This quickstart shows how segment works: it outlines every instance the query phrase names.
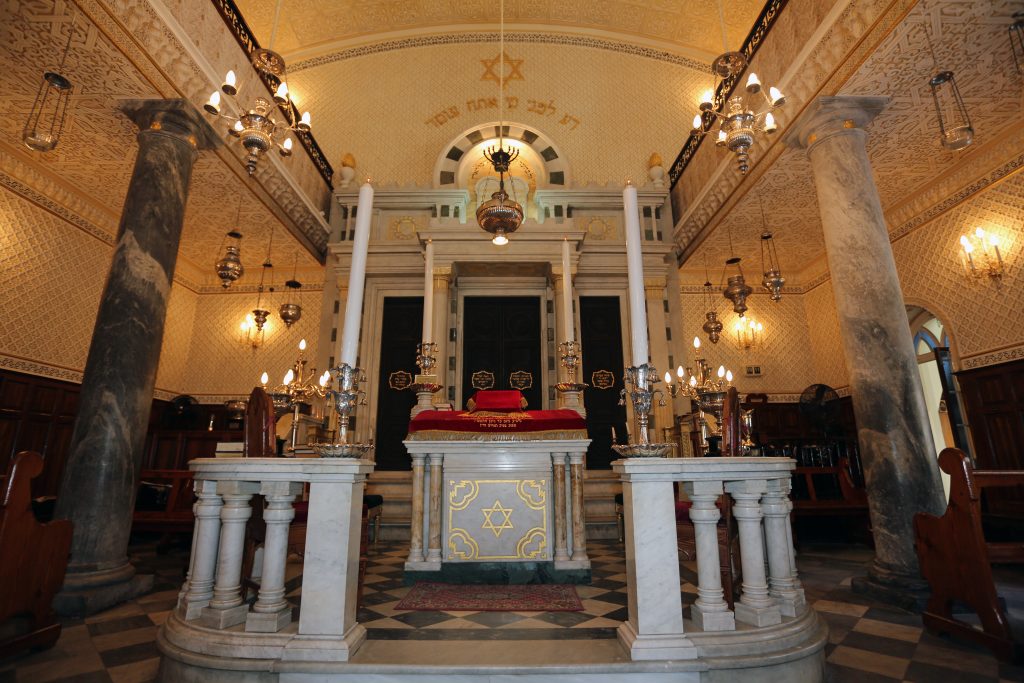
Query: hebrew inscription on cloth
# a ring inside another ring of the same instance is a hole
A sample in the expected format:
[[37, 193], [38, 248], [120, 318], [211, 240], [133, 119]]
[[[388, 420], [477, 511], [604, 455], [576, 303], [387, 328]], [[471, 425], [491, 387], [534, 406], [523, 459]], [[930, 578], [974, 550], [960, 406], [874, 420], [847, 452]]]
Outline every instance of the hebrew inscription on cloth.
[[548, 479], [448, 479], [446, 494], [448, 505], [446, 540], [446, 561], [480, 561], [547, 560], [551, 558], [548, 540]]

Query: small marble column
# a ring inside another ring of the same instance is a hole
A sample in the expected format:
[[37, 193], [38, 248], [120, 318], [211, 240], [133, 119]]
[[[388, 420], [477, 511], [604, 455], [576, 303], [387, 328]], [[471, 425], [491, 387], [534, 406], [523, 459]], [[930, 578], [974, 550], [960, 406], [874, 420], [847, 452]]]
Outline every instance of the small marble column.
[[285, 596], [285, 576], [288, 552], [289, 527], [295, 515], [293, 499], [302, 492], [302, 484], [290, 482], [263, 482], [260, 492], [266, 501], [263, 517], [266, 527], [264, 543], [263, 560], [258, 597], [246, 619], [245, 631], [275, 633], [291, 622], [292, 609]]
[[572, 562], [582, 569], [591, 567], [587, 551], [584, 500], [584, 465], [585, 451], [569, 453], [572, 527]]
[[684, 488], [692, 504], [689, 515], [694, 528], [698, 575], [698, 597], [691, 609], [691, 618], [695, 625], [705, 631], [735, 631], [735, 618], [724, 597], [720, 571], [720, 556], [717, 527], [721, 514], [716, 502], [723, 492], [722, 481], [694, 481], [684, 483]]
[[914, 599], [910, 594], [923, 587], [914, 546], [913, 516], [921, 511], [941, 516], [945, 505], [912, 338], [888, 232], [867, 152], [865, 126], [890, 103], [887, 97], [822, 97], [811, 103], [784, 138], [788, 145], [805, 149], [813, 171], [827, 255], [857, 424], [860, 453], [864, 468], [875, 546], [875, 556], [867, 582], [901, 602]]
[[145, 441], [163, 335], [165, 317], [183, 223], [192, 169], [199, 152], [219, 143], [217, 136], [192, 105], [185, 100], [136, 100], [122, 103], [122, 111], [139, 127], [138, 150], [121, 217], [115, 249], [97, 315], [82, 382], [79, 408], [56, 508], [56, 517], [71, 520], [74, 526], [70, 560], [61, 592], [55, 597], [54, 608], [61, 614], [90, 614], [149, 590], [153, 578], [137, 576], [126, 555], [138, 475]]
[[567, 547], [566, 487], [566, 467], [565, 463], [566, 453], [551, 453], [554, 477], [554, 516], [555, 534], [554, 561], [557, 565], [567, 562], [570, 558]]
[[765, 480], [746, 480], [728, 483], [725, 488], [734, 500], [733, 512], [738, 527], [743, 578], [741, 599], [735, 605], [735, 616], [737, 621], [759, 627], [768, 626], [781, 623], [781, 612], [769, 594], [765, 569], [765, 553], [760, 498], [767, 488]]
[[217, 482], [212, 480], [197, 480], [193, 483], [197, 500], [193, 507], [195, 521], [190, 571], [186, 583], [184, 598], [180, 602], [180, 612], [185, 620], [197, 619], [212, 597], [220, 534], [220, 513], [223, 502], [217, 491]]
[[[435, 266], [433, 277], [434, 294], [433, 299], [433, 322], [434, 330], [433, 341], [436, 345], [437, 364], [435, 370], [439, 384], [446, 385], [448, 380], [449, 306], [449, 291], [452, 269], [450, 265], [442, 267]], [[435, 395], [442, 402], [446, 402], [444, 390]]]
[[770, 583], [770, 594], [777, 604], [782, 615], [792, 617], [802, 613], [807, 608], [803, 591], [797, 589], [797, 582], [792, 562], [792, 553], [788, 495], [791, 484], [788, 480], [770, 480], [761, 502], [761, 508], [764, 519], [765, 541], [768, 559]]
[[412, 463], [412, 490], [410, 540], [410, 551], [405, 564], [405, 569], [418, 569], [424, 560], [423, 546], [424, 512], [424, 463], [426, 455], [422, 453], [412, 453], [411, 457]]
[[429, 530], [428, 547], [425, 561], [433, 567], [440, 568], [442, 559], [441, 548], [442, 468], [443, 454], [429, 454], [430, 462]]
[[252, 512], [250, 501], [253, 495], [260, 490], [257, 483], [233, 481], [219, 481], [217, 490], [224, 502], [221, 512], [221, 530], [217, 560], [216, 575], [212, 598], [207, 607], [202, 609], [199, 623], [210, 628], [225, 629], [245, 621], [249, 606], [243, 603], [241, 592], [241, 570], [244, 547], [245, 528]]

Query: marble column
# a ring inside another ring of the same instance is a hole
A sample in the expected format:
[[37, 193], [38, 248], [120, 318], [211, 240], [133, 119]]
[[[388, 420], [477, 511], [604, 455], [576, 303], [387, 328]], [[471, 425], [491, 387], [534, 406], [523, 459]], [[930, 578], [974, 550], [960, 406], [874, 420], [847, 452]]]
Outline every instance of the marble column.
[[554, 501], [554, 523], [555, 527], [554, 562], [560, 564], [570, 559], [567, 547], [567, 541], [566, 488], [566, 467], [565, 463], [566, 453], [552, 453], [552, 459], [554, 474]]
[[441, 545], [442, 527], [442, 474], [443, 454], [429, 454], [430, 480], [428, 523], [428, 546], [425, 560], [426, 564], [439, 569], [442, 559]]
[[414, 569], [424, 561], [423, 546], [424, 516], [424, 487], [425, 483], [424, 468], [425, 454], [414, 452], [411, 456], [412, 466], [412, 488], [410, 540], [410, 551], [405, 564], [405, 569]]
[[922, 587], [915, 550], [912, 520], [916, 512], [943, 513], [945, 502], [904, 302], [885, 220], [867, 153], [865, 126], [888, 105], [888, 97], [821, 97], [810, 105], [784, 138], [788, 145], [805, 149], [812, 168], [858, 430], [859, 447], [864, 469], [875, 544], [875, 557], [866, 582], [859, 582], [864, 589], [888, 592], [891, 598], [907, 604], [913, 591]]
[[447, 402], [448, 361], [449, 319], [449, 289], [451, 277], [451, 266], [439, 267], [435, 266], [433, 274], [433, 340], [436, 345], [437, 362], [435, 373], [438, 377], [438, 383], [447, 387], [436, 395], [441, 403]]
[[74, 522], [71, 555], [64, 584], [53, 605], [60, 614], [90, 614], [144, 592], [152, 585], [152, 577], [137, 576], [126, 555], [137, 481], [152, 402], [167, 307], [183, 223], [192, 169], [199, 152], [218, 144], [218, 138], [193, 105], [183, 100], [135, 100], [122, 103], [122, 111], [139, 127], [138, 152], [122, 212], [115, 249], [100, 303], [81, 386], [80, 403], [57, 504], [56, 516]]
[[572, 529], [572, 561], [582, 568], [590, 568], [590, 562], [587, 551], [584, 493], [584, 467], [585, 451], [569, 453], [570, 469], [571, 511]]

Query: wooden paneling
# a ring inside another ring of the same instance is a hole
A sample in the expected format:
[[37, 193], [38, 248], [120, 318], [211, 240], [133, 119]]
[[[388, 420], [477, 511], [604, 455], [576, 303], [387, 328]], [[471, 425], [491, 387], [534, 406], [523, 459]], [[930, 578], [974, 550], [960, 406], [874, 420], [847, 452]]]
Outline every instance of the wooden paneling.
[[[966, 416], [972, 438], [977, 469], [1009, 470], [1024, 470], [1024, 360], [956, 373], [966, 411]], [[996, 489], [986, 492], [989, 512], [1024, 517], [1024, 486], [1010, 489]]]

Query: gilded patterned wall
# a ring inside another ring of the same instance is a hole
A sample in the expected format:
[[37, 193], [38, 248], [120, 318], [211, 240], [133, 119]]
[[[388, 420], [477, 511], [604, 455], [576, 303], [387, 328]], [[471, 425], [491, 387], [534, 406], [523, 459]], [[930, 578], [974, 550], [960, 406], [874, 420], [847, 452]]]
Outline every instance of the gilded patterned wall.
[[845, 361], [831, 281], [828, 280], [805, 293], [802, 297], [806, 315], [811, 350], [812, 354], [815, 382], [826, 384], [835, 388], [848, 386], [849, 379]]

